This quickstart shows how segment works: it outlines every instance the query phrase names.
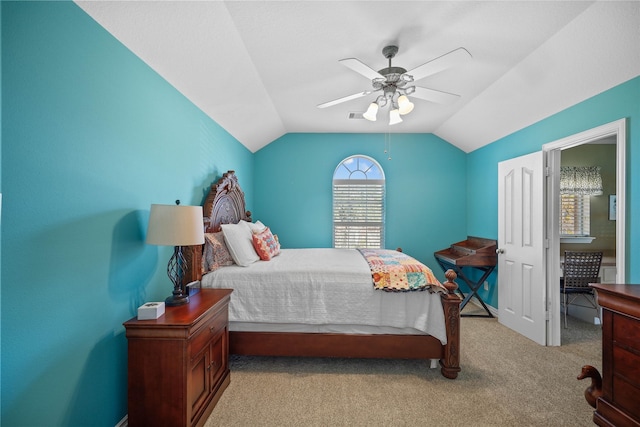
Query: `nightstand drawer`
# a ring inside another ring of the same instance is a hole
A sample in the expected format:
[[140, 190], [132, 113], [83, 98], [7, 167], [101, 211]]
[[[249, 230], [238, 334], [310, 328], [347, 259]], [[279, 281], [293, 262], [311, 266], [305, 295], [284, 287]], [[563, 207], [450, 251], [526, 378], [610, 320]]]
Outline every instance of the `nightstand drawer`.
[[[227, 340], [227, 328], [223, 327], [212, 334], [212, 337], [206, 342], [202, 351], [194, 355], [191, 360], [191, 379], [189, 382], [189, 396], [191, 396], [191, 409], [192, 423], [201, 417], [210, 397], [228, 370], [227, 360], [229, 359], [225, 353], [228, 348], [226, 344]], [[201, 334], [207, 336], [208, 332]]]
[[192, 357], [196, 355], [202, 351], [204, 347], [208, 345], [216, 334], [228, 324], [228, 312], [226, 310], [220, 312], [203, 325], [201, 328], [196, 331], [191, 340], [191, 348], [190, 353]]
[[227, 368], [228, 354], [228, 347], [226, 341], [227, 334], [226, 330], [221, 330], [217, 335], [212, 342], [211, 357], [212, 386], [215, 387], [217, 382], [222, 376]]

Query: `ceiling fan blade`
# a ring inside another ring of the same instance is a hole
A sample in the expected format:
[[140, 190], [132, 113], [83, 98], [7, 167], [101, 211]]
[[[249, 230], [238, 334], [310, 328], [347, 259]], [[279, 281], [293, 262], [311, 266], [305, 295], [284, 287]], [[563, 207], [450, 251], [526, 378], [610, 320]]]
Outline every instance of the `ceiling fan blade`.
[[461, 47], [452, 51], [430, 61], [404, 73], [410, 75], [411, 75], [415, 81], [437, 73], [444, 70], [464, 62], [472, 58], [470, 53], [464, 48]]
[[340, 63], [362, 75], [370, 80], [373, 80], [377, 78], [385, 78], [381, 74], [371, 68], [355, 58], [347, 58], [339, 61]]
[[375, 91], [365, 91], [347, 96], [330, 101], [317, 105], [318, 108], [324, 108], [355, 99], [368, 95], [374, 92]]
[[459, 95], [453, 94], [441, 91], [416, 86], [414, 92], [408, 96], [417, 98], [441, 104], [450, 104], [454, 102], [461, 97]]

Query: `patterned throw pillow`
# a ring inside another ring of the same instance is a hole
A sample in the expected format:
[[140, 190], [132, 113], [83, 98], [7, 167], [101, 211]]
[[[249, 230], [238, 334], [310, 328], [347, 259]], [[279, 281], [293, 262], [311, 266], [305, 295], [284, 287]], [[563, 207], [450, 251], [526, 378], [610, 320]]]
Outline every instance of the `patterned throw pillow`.
[[254, 247], [261, 260], [268, 261], [273, 257], [280, 253], [280, 245], [278, 241], [271, 232], [267, 226], [263, 231], [258, 233], [254, 233], [252, 237]]
[[217, 233], [205, 233], [205, 246], [203, 254], [202, 264], [203, 272], [205, 273], [213, 271], [223, 266], [228, 266], [234, 264], [233, 258], [231, 256], [225, 243], [223, 233], [218, 231]]

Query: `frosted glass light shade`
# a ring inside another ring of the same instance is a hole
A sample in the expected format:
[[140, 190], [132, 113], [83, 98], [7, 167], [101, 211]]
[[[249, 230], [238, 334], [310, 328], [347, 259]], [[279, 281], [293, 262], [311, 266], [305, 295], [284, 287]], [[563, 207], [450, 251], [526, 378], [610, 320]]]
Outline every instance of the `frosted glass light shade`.
[[404, 120], [400, 117], [400, 113], [398, 109], [394, 109], [390, 111], [389, 120], [389, 125], [392, 125], [400, 123]]
[[201, 206], [162, 205], [158, 204], [152, 204], [151, 207], [148, 227], [146, 239], [146, 244], [166, 246], [187, 246], [203, 244], [204, 240], [203, 212]]
[[404, 115], [409, 113], [413, 110], [414, 106], [414, 104], [409, 100], [407, 96], [403, 95], [401, 95], [398, 99], [399, 114]]
[[378, 104], [374, 102], [370, 104], [367, 110], [363, 115], [364, 118], [370, 121], [376, 121], [377, 117], [378, 107], [379, 109]]

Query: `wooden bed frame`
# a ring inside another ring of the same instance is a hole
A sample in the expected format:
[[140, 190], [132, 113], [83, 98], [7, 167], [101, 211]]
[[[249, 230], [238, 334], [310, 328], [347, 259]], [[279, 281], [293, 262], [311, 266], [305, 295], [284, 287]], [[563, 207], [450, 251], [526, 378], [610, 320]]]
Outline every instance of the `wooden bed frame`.
[[[460, 328], [460, 298], [454, 293], [458, 286], [453, 282], [457, 275], [450, 269], [444, 274], [447, 280], [444, 284], [448, 291], [442, 298], [446, 326], [447, 344], [443, 346], [439, 340], [429, 335], [373, 335], [326, 333], [241, 332], [230, 331], [230, 353], [240, 355], [367, 358], [428, 359], [439, 359], [442, 376], [455, 380], [460, 370], [459, 360]], [[221, 230], [220, 224], [236, 223], [242, 220], [251, 221], [251, 213], [245, 209], [244, 193], [240, 187], [234, 171], [228, 171], [212, 186], [203, 206], [205, 232], [217, 232]], [[202, 279], [202, 256], [203, 246], [184, 247], [184, 254], [187, 261], [184, 283]]]

